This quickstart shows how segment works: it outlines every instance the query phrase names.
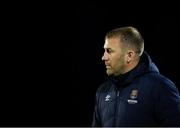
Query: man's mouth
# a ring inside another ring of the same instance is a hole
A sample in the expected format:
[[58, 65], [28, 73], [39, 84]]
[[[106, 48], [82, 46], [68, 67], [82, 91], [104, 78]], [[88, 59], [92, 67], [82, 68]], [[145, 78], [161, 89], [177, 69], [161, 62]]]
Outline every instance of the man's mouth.
[[108, 69], [112, 67], [110, 65], [106, 65], [107, 70]]

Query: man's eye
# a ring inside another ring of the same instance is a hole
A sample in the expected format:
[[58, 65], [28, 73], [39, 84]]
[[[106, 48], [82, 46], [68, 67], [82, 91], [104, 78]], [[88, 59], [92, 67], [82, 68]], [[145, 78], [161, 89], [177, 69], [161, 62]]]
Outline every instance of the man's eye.
[[107, 53], [112, 53], [112, 50], [108, 49], [107, 48]]

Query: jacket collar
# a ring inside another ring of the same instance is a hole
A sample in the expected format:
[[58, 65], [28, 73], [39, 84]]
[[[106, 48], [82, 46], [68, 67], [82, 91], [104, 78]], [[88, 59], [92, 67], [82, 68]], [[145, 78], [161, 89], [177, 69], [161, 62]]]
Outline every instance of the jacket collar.
[[108, 77], [108, 81], [109, 79], [114, 84], [120, 87], [124, 87], [128, 85], [135, 79], [142, 76], [143, 75], [147, 73], [152, 73], [150, 72], [159, 73], [159, 71], [157, 67], [152, 61], [150, 57], [147, 52], [144, 51], [137, 66], [135, 68], [128, 72], [122, 75], [114, 77]]

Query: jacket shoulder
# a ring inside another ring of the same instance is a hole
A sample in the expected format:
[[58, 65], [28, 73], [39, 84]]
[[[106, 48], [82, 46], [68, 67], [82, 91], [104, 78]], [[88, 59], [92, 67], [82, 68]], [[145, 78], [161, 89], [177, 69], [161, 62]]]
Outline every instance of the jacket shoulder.
[[162, 75], [159, 75], [159, 82], [160, 88], [164, 89], [162, 90], [167, 90], [172, 91], [178, 93], [179, 93], [178, 90], [177, 86], [173, 83], [175, 82], [173, 82], [168, 78]]
[[161, 74], [157, 73], [149, 73], [143, 76], [145, 77], [142, 77], [142, 80], [148, 84], [156, 86], [164, 87], [168, 87], [169, 86], [177, 89], [176, 85], [168, 78]]
[[152, 74], [147, 75], [143, 78], [143, 82], [144, 80], [146, 84], [145, 84], [147, 88], [147, 85], [149, 89], [152, 89], [152, 93], [154, 94], [161, 95], [165, 95], [165, 96], [169, 95], [170, 97], [174, 96], [172, 97], [176, 96], [174, 97], [179, 98], [179, 91], [177, 87], [170, 79], [165, 76], [161, 74], [154, 73], [150, 73]]

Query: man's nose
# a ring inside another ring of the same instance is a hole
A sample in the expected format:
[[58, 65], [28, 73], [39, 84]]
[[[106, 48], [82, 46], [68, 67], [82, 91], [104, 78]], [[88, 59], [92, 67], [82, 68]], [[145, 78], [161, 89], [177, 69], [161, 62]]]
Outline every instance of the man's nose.
[[103, 61], [108, 60], [108, 55], [105, 51], [102, 57], [102, 59]]

